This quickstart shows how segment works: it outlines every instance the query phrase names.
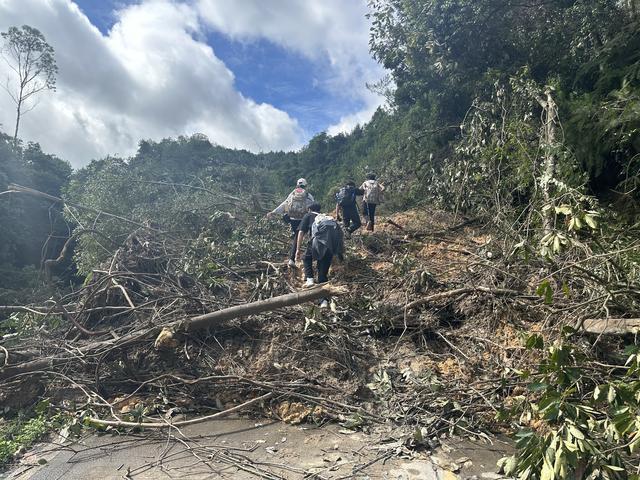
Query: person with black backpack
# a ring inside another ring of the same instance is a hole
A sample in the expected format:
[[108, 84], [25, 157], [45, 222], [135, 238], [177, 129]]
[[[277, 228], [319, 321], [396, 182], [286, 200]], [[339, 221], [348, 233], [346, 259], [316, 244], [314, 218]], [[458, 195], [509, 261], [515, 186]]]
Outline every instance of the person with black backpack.
[[374, 232], [375, 217], [375, 213], [377, 205], [381, 204], [384, 198], [383, 194], [385, 187], [376, 180], [376, 176], [373, 172], [366, 175], [367, 179], [361, 186], [359, 190], [363, 191], [363, 213], [367, 221], [366, 227], [367, 231]]
[[354, 182], [350, 180], [342, 187], [336, 195], [336, 211], [335, 209], [336, 218], [340, 219], [340, 208], [342, 211], [342, 217], [344, 228], [349, 235], [359, 228], [362, 224], [358, 211], [356, 200], [356, 196], [365, 194], [363, 190], [357, 189]]
[[[310, 287], [314, 285], [314, 277], [313, 260], [317, 261], [318, 283], [324, 283], [328, 281], [328, 275], [334, 255], [342, 261], [344, 251], [343, 232], [337, 221], [330, 216], [320, 213], [321, 207], [319, 203], [313, 203], [309, 208], [308, 212], [302, 219], [298, 233], [297, 258], [298, 263], [302, 255], [303, 244], [305, 237], [309, 237], [303, 258], [303, 262], [306, 280], [304, 287]], [[321, 299], [320, 308], [325, 308], [329, 305], [327, 299]]]
[[299, 178], [296, 183], [296, 187], [281, 204], [272, 211], [267, 214], [267, 218], [271, 218], [276, 215], [283, 215], [283, 220], [290, 225], [291, 231], [291, 243], [288, 264], [292, 268], [296, 265], [295, 261], [297, 248], [297, 235], [300, 224], [310, 205], [314, 203], [314, 197], [306, 190], [307, 182], [304, 178]]

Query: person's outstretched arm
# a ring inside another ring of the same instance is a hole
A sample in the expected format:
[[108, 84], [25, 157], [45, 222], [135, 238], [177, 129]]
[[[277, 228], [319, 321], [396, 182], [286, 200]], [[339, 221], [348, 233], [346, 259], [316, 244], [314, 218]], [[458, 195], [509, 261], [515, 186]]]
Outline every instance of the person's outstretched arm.
[[285, 213], [286, 207], [286, 206], [289, 202], [290, 198], [293, 194], [291, 192], [284, 201], [277, 207], [273, 210], [271, 212], [267, 213], [267, 217], [270, 218], [278, 214], [282, 215]]

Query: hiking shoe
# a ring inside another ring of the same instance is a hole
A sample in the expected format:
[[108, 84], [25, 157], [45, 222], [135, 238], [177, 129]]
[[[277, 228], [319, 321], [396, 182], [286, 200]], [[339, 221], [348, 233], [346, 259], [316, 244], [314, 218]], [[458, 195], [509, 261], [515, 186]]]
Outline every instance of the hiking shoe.
[[306, 288], [308, 288], [314, 286], [314, 279], [312, 278], [307, 278], [305, 283], [304, 286]]
[[329, 302], [325, 299], [323, 300], [322, 300], [319, 306], [321, 309], [325, 309], [329, 307]]
[[295, 267], [296, 265], [295, 261], [291, 259], [289, 259], [288, 262], [288, 266], [291, 267]]

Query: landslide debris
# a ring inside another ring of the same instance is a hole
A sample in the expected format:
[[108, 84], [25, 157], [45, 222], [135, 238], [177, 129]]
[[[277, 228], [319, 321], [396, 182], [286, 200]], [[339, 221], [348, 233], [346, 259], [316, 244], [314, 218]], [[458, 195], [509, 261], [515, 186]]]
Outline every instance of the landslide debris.
[[[439, 212], [415, 210], [382, 219], [375, 233], [361, 232], [349, 238], [345, 263], [333, 265], [331, 283], [346, 288], [346, 294], [333, 298], [329, 310], [320, 310], [313, 302], [230, 319], [196, 331], [180, 328], [181, 319], [293, 293], [302, 289], [301, 271], [283, 265], [287, 241], [286, 229], [259, 221], [255, 232], [234, 217], [225, 217], [225, 238], [242, 229], [244, 237], [233, 246], [218, 242], [204, 250], [187, 241], [159, 235], [156, 229], [135, 229], [106, 263], [94, 270], [81, 289], [65, 295], [47, 307], [21, 316], [32, 329], [3, 336], [0, 381], [5, 403], [13, 408], [7, 395], [26, 403], [45, 397], [83, 422], [91, 418], [113, 421], [166, 424], [226, 410], [270, 393], [263, 401], [248, 404], [246, 410], [292, 423], [337, 421], [347, 428], [368, 430], [384, 428], [407, 445], [433, 447], [441, 434], [454, 431], [481, 437], [486, 430], [506, 429], [497, 415], [523, 393], [516, 371], [536, 362], [539, 354], [523, 347], [523, 338], [531, 332], [552, 333], [548, 307], [535, 292], [540, 270], [504, 260], [505, 240], [478, 222]], [[259, 259], [250, 254], [252, 242], [263, 242], [266, 230], [271, 235], [272, 257]], [[25, 377], [43, 387], [30, 396], [22, 385]], [[227, 257], [213, 257], [228, 246]]]

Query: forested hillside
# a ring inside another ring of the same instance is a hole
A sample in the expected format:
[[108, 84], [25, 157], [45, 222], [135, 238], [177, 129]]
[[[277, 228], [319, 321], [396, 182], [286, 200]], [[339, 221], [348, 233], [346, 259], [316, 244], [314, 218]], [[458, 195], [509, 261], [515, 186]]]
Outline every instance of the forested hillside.
[[[358, 237], [351, 243], [346, 266], [336, 278], [352, 290], [331, 323], [317, 313], [298, 312], [304, 326], [289, 340], [303, 350], [309, 328], [314, 352], [329, 351], [333, 362], [322, 379], [340, 402], [357, 401], [365, 386], [372, 411], [333, 402], [317, 404], [354, 428], [396, 414], [399, 424], [416, 431], [411, 448], [424, 447], [427, 438], [454, 432], [459, 424], [468, 434], [496, 425], [519, 434], [516, 454], [503, 462], [503, 471], [522, 479], [637, 479], [637, 447], [640, 446], [640, 356], [634, 332], [626, 327], [640, 316], [640, 3], [637, 0], [370, 0], [371, 54], [390, 72], [372, 88], [388, 99], [369, 121], [347, 134], [318, 133], [298, 152], [254, 153], [217, 146], [216, 141], [199, 134], [157, 141], [141, 138], [135, 156], [94, 160], [75, 171], [64, 160], [43, 152], [37, 144], [0, 137], [0, 332], [10, 340], [2, 340], [0, 380], [70, 363], [69, 348], [56, 344], [55, 349], [46, 343], [59, 333], [77, 345], [87, 364], [86, 371], [74, 365], [80, 383], [89, 385], [90, 368], [95, 369], [95, 391], [121, 388], [127, 394], [134, 390], [124, 379], [130, 372], [139, 381], [135, 393], [152, 380], [142, 358], [130, 359], [118, 350], [169, 327], [189, 338], [188, 328], [176, 322], [242, 302], [243, 304], [292, 293], [299, 280], [280, 271], [288, 235], [284, 226], [263, 218], [293, 187], [297, 178], [306, 177], [309, 189], [329, 212], [334, 206], [334, 194], [346, 180], [361, 181], [374, 171], [388, 189], [382, 211], [398, 228]], [[453, 379], [460, 384], [482, 373], [482, 359], [496, 368], [485, 390], [450, 394], [459, 395], [445, 405], [432, 395], [458, 384], [443, 378], [442, 370], [413, 382], [396, 362], [388, 375], [383, 361], [370, 384], [372, 368], [356, 354], [370, 348], [371, 356], [396, 355], [398, 345], [409, 330], [421, 356], [436, 352], [472, 366], [476, 374]], [[299, 387], [293, 369], [286, 374], [233, 365], [227, 370], [191, 361], [185, 340], [186, 361], [172, 342], [173, 360], [157, 355], [157, 365], [199, 376], [242, 371], [229, 389], [248, 396], [262, 375], [271, 375], [261, 390], [309, 402], [323, 390], [317, 384]], [[271, 330], [234, 324], [228, 330], [241, 334], [283, 339], [299, 317], [279, 316]], [[454, 345], [434, 327], [458, 328], [468, 322], [486, 335], [483, 349], [465, 344], [466, 337]], [[585, 321], [617, 319], [621, 331], [582, 331]], [[493, 328], [517, 329], [522, 346], [490, 337]], [[77, 416], [92, 421], [107, 410], [95, 404]], [[342, 381], [352, 380], [359, 393], [338, 395]], [[100, 351], [93, 356], [88, 338], [100, 338]], [[465, 301], [466, 295], [492, 295], [492, 300]], [[37, 351], [52, 358], [45, 367], [36, 362]], [[99, 386], [99, 368], [113, 383]], [[404, 395], [412, 401], [411, 409], [395, 401]], [[57, 198], [24, 191], [22, 185]], [[449, 301], [431, 309], [428, 302]], [[425, 411], [439, 412], [429, 421]]]

